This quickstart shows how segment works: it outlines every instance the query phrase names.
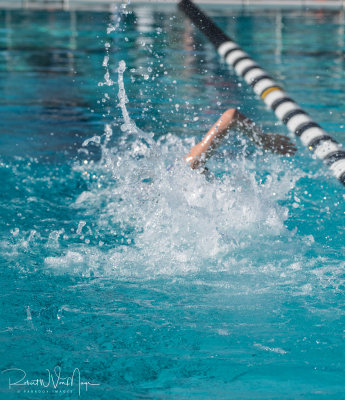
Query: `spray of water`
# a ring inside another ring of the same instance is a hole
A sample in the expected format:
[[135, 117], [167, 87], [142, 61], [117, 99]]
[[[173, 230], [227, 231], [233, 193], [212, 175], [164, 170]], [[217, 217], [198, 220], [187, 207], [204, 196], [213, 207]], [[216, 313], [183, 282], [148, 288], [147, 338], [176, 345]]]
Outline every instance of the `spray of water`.
[[231, 171], [220, 178], [207, 179], [204, 175], [190, 169], [184, 162], [184, 157], [194, 143], [194, 138], [181, 138], [171, 133], [154, 140], [152, 133], [143, 132], [130, 117], [126, 105], [128, 101], [124, 85], [125, 61], [120, 61], [118, 69], [118, 102], [122, 115], [121, 136], [115, 146], [108, 145], [114, 128], [107, 124], [103, 138], [94, 138], [84, 141], [85, 146], [91, 141], [101, 144], [102, 156], [99, 163], [75, 167], [94, 178], [88, 189], [77, 198], [74, 207], [94, 219], [93, 233], [104, 238], [95, 246], [88, 244], [73, 247], [63, 256], [46, 258], [46, 265], [60, 267], [65, 265], [83, 273], [102, 274], [155, 276], [159, 274], [170, 274], [194, 272], [206, 269], [233, 268], [244, 260], [250, 260], [261, 247], [271, 245], [273, 241], [281, 242], [281, 236], [291, 235], [283, 225], [288, 215], [287, 209], [278, 204], [294, 185], [297, 176], [285, 171], [284, 163], [272, 155], [270, 159], [271, 172], [263, 184], [255, 178], [255, 161], [245, 160], [241, 162], [228, 160], [223, 161], [222, 168]]
[[[184, 274], [198, 271], [231, 270], [241, 265], [252, 265], [263, 248], [288, 242], [292, 233], [287, 230], [284, 224], [288, 216], [287, 208], [279, 203], [286, 198], [298, 178], [298, 173], [289, 171], [283, 161], [275, 156], [267, 156], [260, 166], [268, 170], [263, 180], [257, 177], [258, 158], [232, 160], [227, 157], [210, 163], [215, 175], [211, 178], [189, 168], [183, 159], [195, 142], [193, 137], [180, 137], [171, 132], [156, 139], [154, 134], [141, 130], [130, 116], [124, 78], [126, 64], [124, 60], [120, 61], [117, 68], [117, 82], [113, 81], [109, 66], [111, 45], [107, 40], [103, 63], [104, 81], [99, 83], [105, 90], [103, 102], [110, 102], [113, 97], [110, 92], [117, 83], [117, 106], [121, 112], [121, 118], [112, 123], [105, 124], [104, 135], [94, 136], [84, 141], [82, 151], [88, 154], [87, 147], [92, 144], [100, 147], [101, 157], [98, 162], [85, 160], [80, 164], [75, 165], [74, 171], [84, 176], [87, 189], [82, 192], [71, 206], [80, 218], [72, 234], [58, 229], [50, 234], [47, 246], [55, 252], [45, 257], [45, 265], [51, 270], [88, 275], [127, 277], [131, 275], [149, 277], [165, 274]], [[116, 18], [108, 25], [107, 34], [119, 28], [122, 13], [127, 11], [124, 3], [120, 8]]]

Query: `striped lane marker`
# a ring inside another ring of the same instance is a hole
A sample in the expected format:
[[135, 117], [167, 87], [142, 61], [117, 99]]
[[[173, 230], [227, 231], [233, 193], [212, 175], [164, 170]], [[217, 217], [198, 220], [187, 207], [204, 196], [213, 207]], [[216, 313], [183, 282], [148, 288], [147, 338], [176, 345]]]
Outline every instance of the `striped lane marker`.
[[276, 115], [279, 120], [286, 125], [290, 132], [301, 138], [302, 143], [318, 158], [322, 160], [328, 165], [335, 176], [345, 185], [345, 152], [340, 144], [327, 134], [294, 100], [290, 98], [277, 82], [264, 70], [236, 43], [232, 40], [206, 15], [194, 4], [189, 0], [181, 0], [178, 6], [209, 39], [213, 43], [217, 49], [218, 53], [230, 67], [252, 87], [254, 91]]

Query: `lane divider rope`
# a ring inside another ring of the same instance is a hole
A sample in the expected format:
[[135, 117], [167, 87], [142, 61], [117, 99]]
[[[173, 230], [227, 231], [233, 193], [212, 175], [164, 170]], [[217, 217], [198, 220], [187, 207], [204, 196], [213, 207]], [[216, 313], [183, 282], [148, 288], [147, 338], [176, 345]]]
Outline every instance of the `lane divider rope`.
[[217, 49], [218, 53], [225, 61], [230, 66], [234, 69], [238, 76], [242, 78], [252, 87], [254, 91], [276, 115], [279, 120], [286, 125], [290, 132], [299, 137], [304, 145], [328, 166], [341, 183], [345, 186], [345, 152], [340, 144], [330, 136], [292, 99], [288, 96], [281, 86], [250, 57], [247, 53], [242, 50], [240, 46], [231, 39], [205, 14], [193, 3], [189, 0], [182, 0], [178, 5], [179, 9], [183, 11], [199, 29], [213, 44]]

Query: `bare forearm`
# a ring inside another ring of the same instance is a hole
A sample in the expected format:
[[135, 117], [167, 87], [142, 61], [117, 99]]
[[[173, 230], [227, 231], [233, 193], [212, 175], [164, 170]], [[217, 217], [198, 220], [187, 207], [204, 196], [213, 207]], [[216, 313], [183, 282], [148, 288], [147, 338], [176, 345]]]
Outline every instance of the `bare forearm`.
[[284, 155], [291, 155], [295, 153], [296, 149], [292, 142], [287, 137], [280, 135], [264, 134], [258, 126], [251, 120], [235, 109], [230, 109], [225, 112], [211, 128], [202, 140], [202, 141], [193, 147], [186, 158], [186, 162], [194, 169], [205, 164], [208, 158], [212, 155], [212, 151], [216, 148], [227, 134], [230, 129], [245, 133], [256, 145], [273, 152]]
[[251, 131], [255, 125], [252, 121], [235, 109], [230, 109], [225, 112], [221, 116], [204, 137], [201, 142], [194, 146], [188, 156], [186, 157], [186, 161], [191, 163], [192, 168], [196, 168], [207, 161], [208, 158], [212, 155], [212, 151], [221, 143], [222, 139], [226, 136], [230, 129], [236, 130], [241, 129], [253, 140], [257, 135]]

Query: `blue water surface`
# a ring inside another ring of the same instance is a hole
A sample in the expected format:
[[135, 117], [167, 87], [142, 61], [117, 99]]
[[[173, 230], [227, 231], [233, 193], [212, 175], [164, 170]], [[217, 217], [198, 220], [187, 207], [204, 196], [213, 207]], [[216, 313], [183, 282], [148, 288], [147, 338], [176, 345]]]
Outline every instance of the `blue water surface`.
[[[98, 399], [344, 399], [345, 358], [344, 188], [321, 162], [317, 160], [296, 140], [298, 151], [294, 157], [282, 157], [257, 150], [243, 135], [232, 133], [208, 164], [212, 176], [207, 178], [184, 165], [183, 158], [224, 110], [235, 106], [259, 124], [264, 132], [289, 134], [272, 113], [218, 57], [214, 49], [175, 7], [119, 5], [113, 13], [12, 10], [0, 10], [0, 88], [1, 152], [0, 159], [1, 337], [0, 399], [77, 398]], [[344, 13], [340, 11], [259, 9], [253, 11], [228, 7], [224, 10], [207, 8], [217, 23], [283, 85], [293, 98], [340, 143], [345, 143], [344, 53], [345, 49]], [[127, 65], [123, 75], [118, 66], [121, 61]]]

